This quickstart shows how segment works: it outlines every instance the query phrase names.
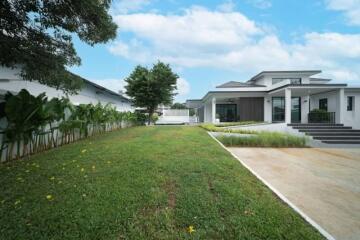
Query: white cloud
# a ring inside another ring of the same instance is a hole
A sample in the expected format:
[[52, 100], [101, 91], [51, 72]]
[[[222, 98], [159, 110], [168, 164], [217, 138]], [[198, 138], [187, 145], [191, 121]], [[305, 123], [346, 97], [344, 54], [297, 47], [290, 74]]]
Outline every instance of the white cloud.
[[349, 24], [352, 25], [356, 25], [360, 26], [360, 0], [326, 0], [325, 2], [327, 6], [327, 8], [331, 10], [340, 11], [344, 12]]
[[248, 2], [252, 4], [254, 6], [261, 9], [266, 9], [271, 7], [272, 5], [271, 1], [267, 0], [248, 0]]
[[126, 82], [122, 79], [115, 79], [111, 78], [109, 79], [92, 79], [91, 81], [97, 84], [113, 91], [119, 93], [117, 92], [121, 91], [125, 92], [125, 88]]
[[190, 91], [190, 86], [188, 82], [189, 81], [187, 81], [183, 78], [179, 78], [177, 81], [177, 94], [180, 96], [186, 96]]
[[193, 7], [180, 14], [170, 14], [166, 15], [153, 13], [125, 14], [118, 15], [114, 18], [120, 29], [120, 40], [124, 31], [131, 36], [130, 40], [118, 41], [109, 48], [112, 53], [141, 63], [152, 63], [159, 60], [169, 63], [178, 68], [197, 67], [211, 67], [241, 72], [250, 75], [263, 70], [315, 69], [322, 69], [329, 76], [340, 81], [360, 81], [360, 34], [320, 33], [315, 32], [306, 34], [300, 38], [300, 42], [293, 44], [287, 44], [281, 41], [278, 36], [266, 27], [251, 20], [239, 12], [230, 12], [212, 11], [199, 7]]
[[218, 6], [217, 7], [218, 10], [222, 12], [231, 12], [233, 11], [235, 7], [235, 3], [231, 0], [227, 0], [227, 1], [223, 3]]
[[114, 14], [122, 14], [140, 10], [151, 3], [151, 0], [116, 0], [112, 5], [111, 12]]

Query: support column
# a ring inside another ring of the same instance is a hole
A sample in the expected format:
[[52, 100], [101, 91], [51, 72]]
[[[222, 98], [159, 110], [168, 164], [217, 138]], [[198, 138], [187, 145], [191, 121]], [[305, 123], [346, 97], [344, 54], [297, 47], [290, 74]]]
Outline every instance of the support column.
[[308, 115], [310, 111], [310, 105], [309, 107], [310, 100], [310, 96], [308, 95], [301, 98], [301, 123], [308, 123]]
[[213, 97], [211, 103], [211, 111], [212, 109], [211, 114], [212, 117], [211, 118], [211, 121], [214, 125], [216, 122], [216, 99], [217, 98]]
[[345, 105], [345, 101], [344, 88], [340, 88], [342, 89], [339, 89], [338, 98], [338, 108], [337, 106], [338, 111], [336, 113], [336, 122], [339, 123], [344, 123]]
[[272, 121], [272, 105], [271, 100], [272, 100], [271, 96], [265, 96], [264, 99], [264, 122], [266, 122], [271, 123]]
[[285, 90], [285, 123], [291, 123], [291, 90], [287, 88]]

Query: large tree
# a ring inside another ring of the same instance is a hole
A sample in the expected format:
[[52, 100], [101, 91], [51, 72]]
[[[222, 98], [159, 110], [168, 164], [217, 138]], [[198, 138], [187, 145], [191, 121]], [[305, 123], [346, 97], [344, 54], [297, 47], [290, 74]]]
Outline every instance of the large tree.
[[72, 42], [72, 36], [77, 35], [80, 39], [88, 44], [93, 45], [97, 43], [103, 43], [115, 38], [116, 34], [116, 26], [108, 12], [110, 6], [111, 0], [28, 0], [0, 0], [0, 65], [8, 67], [15, 67], [20, 66], [22, 70], [20, 75], [27, 80], [37, 80], [41, 83], [72, 93], [80, 89], [82, 82], [81, 78], [66, 71], [66, 67], [74, 65], [80, 65], [80, 59], [77, 55]]
[[159, 62], [150, 69], [141, 66], [137, 66], [135, 69], [125, 81], [127, 82], [126, 89], [126, 94], [132, 98], [135, 106], [141, 107], [145, 107], [149, 114], [148, 123], [150, 124], [152, 116], [158, 105], [161, 104], [168, 105], [172, 103], [174, 95], [175, 95], [174, 90], [176, 90], [176, 83], [179, 76], [173, 72], [169, 65]]

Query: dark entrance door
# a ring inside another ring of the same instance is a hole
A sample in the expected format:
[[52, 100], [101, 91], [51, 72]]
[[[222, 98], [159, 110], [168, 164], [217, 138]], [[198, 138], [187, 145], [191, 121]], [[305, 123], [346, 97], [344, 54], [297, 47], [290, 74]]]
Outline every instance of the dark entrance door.
[[283, 97], [273, 97], [272, 100], [272, 121], [275, 122], [284, 122], [285, 120], [285, 98]]
[[291, 103], [291, 122], [294, 123], [300, 123], [301, 121], [301, 98], [299, 97], [293, 97]]
[[236, 120], [236, 104], [217, 104], [216, 107], [216, 113], [220, 119], [220, 122], [235, 122]]

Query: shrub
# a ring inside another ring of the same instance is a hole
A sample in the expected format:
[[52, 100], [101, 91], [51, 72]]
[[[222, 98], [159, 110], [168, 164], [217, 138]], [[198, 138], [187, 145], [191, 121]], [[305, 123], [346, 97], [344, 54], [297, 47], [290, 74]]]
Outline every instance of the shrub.
[[275, 132], [260, 132], [255, 135], [246, 137], [238, 136], [220, 136], [216, 138], [225, 145], [230, 147], [234, 146], [249, 147], [306, 147], [306, 137], [300, 137], [292, 135]]

